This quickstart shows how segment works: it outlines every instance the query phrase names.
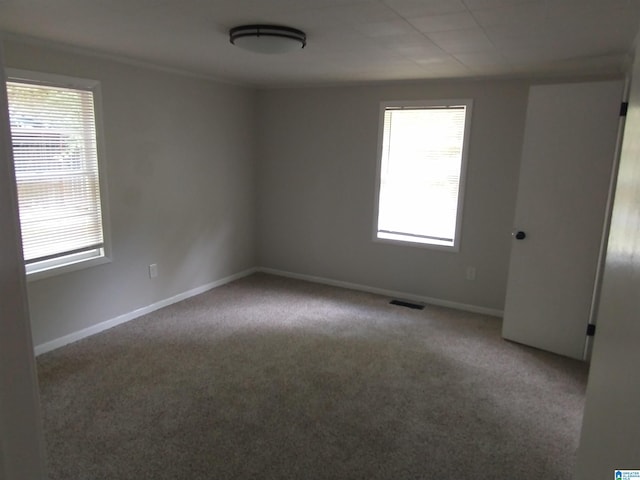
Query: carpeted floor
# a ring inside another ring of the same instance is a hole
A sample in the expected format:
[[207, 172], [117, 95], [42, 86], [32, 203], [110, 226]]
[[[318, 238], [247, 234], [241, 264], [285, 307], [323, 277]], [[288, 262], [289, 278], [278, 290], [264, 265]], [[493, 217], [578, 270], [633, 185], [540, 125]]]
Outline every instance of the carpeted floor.
[[437, 307], [420, 311], [389, 305], [385, 297], [259, 274], [216, 289], [37, 358], [52, 480], [131, 479], [439, 479], [570, 479], [582, 416], [587, 365], [501, 340], [499, 319]]

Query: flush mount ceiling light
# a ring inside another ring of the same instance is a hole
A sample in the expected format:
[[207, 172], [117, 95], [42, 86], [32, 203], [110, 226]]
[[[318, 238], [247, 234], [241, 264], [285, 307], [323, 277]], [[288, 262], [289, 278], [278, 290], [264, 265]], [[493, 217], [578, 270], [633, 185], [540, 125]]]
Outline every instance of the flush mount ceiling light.
[[229, 32], [230, 42], [239, 47], [253, 52], [269, 54], [284, 53], [304, 48], [306, 44], [306, 34], [298, 29], [289, 27], [270, 25], [244, 25], [232, 28]]

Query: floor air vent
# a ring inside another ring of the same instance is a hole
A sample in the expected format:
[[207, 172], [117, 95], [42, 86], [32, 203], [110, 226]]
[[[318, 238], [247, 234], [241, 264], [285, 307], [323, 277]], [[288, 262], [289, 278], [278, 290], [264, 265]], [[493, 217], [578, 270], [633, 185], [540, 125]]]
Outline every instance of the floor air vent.
[[394, 299], [389, 302], [390, 304], [398, 306], [406, 307], [412, 309], [422, 310], [424, 309], [424, 305], [419, 304], [400, 300]]

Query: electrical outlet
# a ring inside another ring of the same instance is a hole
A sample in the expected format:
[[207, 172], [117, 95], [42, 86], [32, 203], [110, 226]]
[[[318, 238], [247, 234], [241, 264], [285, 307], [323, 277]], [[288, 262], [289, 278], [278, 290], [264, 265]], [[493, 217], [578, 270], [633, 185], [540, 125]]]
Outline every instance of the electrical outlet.
[[158, 274], [157, 264], [152, 264], [148, 266], [149, 272], [149, 278], [155, 278], [159, 275]]
[[470, 281], [472, 281], [476, 279], [476, 268], [472, 266], [468, 266], [466, 270], [466, 279]]

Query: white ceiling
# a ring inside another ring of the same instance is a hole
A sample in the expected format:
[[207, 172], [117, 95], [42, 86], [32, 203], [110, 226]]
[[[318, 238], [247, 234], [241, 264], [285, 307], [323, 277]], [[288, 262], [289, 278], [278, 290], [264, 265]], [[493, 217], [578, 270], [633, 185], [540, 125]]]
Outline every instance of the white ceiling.
[[[619, 72], [624, 69], [640, 22], [640, 0], [0, 0], [0, 29], [12, 33], [165, 66], [215, 78], [261, 86], [332, 84], [351, 82], [468, 77], [491, 75], [534, 75]], [[308, 43], [306, 49], [282, 55], [262, 55], [240, 50], [228, 42], [228, 28], [246, 23], [267, 23], [285, 25], [301, 29], [307, 33]]]

